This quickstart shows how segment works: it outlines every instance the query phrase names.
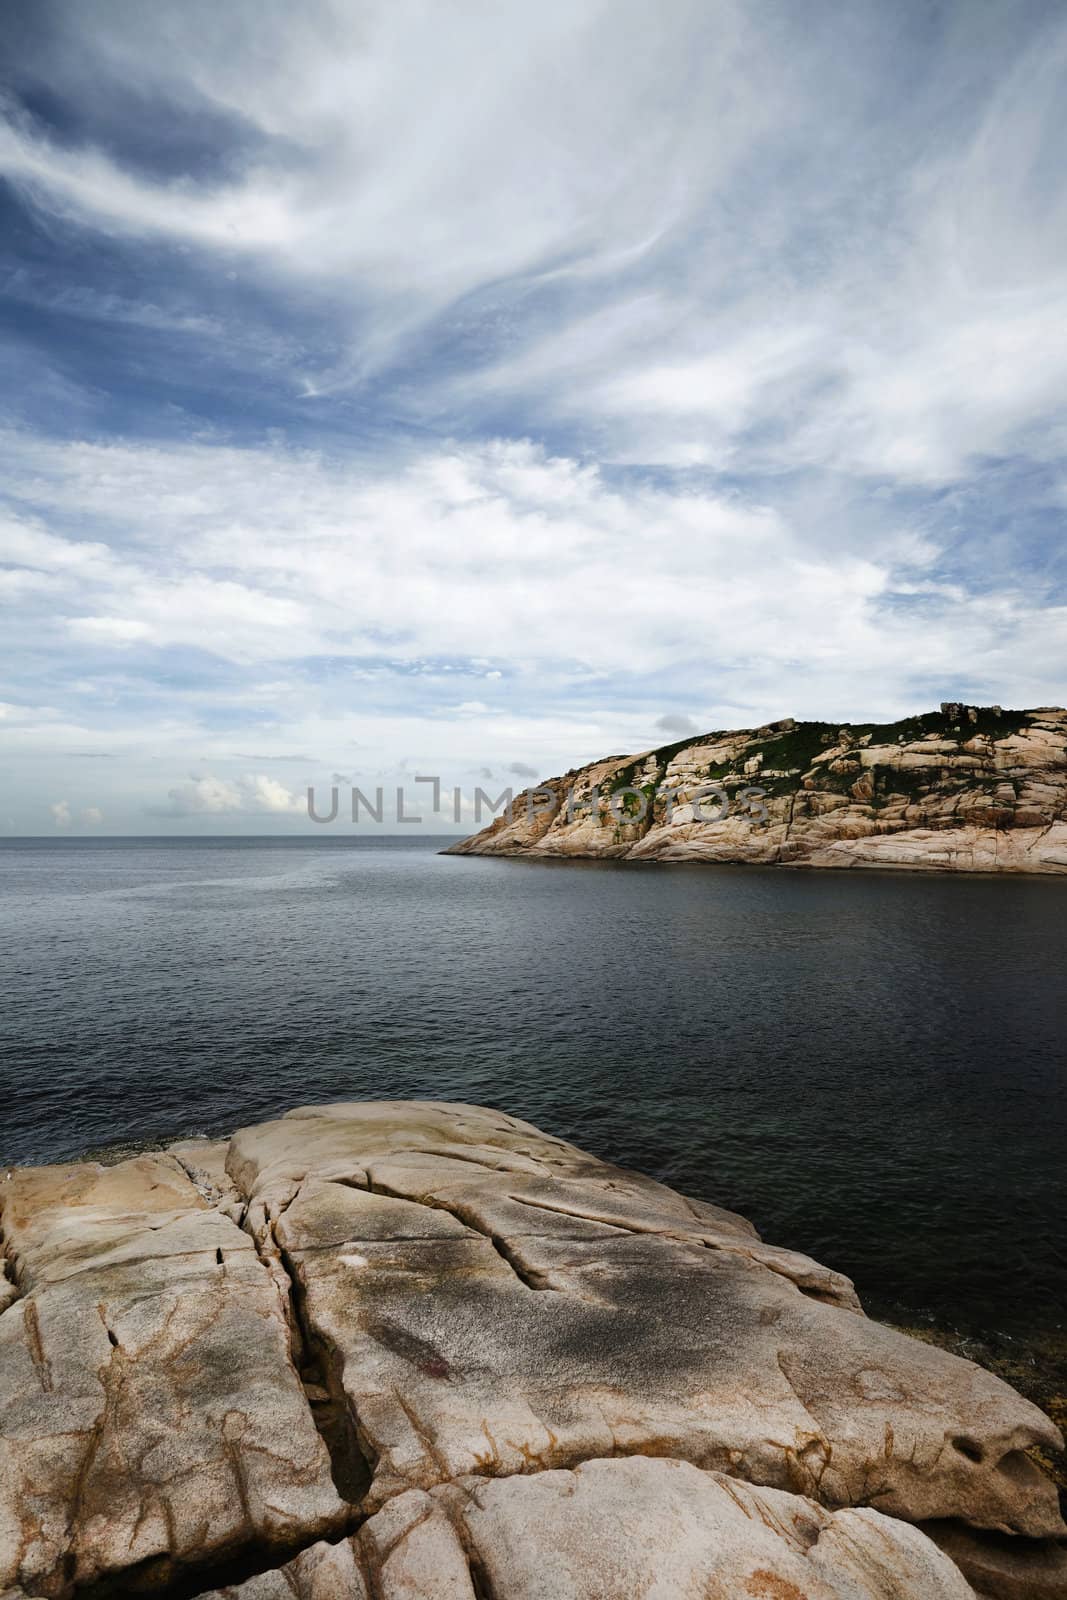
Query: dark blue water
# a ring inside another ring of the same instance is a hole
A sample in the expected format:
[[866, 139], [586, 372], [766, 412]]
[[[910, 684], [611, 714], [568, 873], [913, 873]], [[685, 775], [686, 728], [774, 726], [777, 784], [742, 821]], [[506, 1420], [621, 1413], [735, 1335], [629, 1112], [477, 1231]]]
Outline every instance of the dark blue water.
[[422, 1096], [490, 1102], [605, 1155], [748, 1214], [771, 1240], [804, 1249], [855, 1277], [868, 1305], [907, 1321], [928, 1316], [965, 1331], [1053, 1341], [1067, 1305], [1065, 1215], [1067, 884], [1048, 881], [786, 873], [772, 869], [517, 862], [439, 857], [432, 841], [313, 841], [16, 842], [0, 849], [0, 1158], [48, 1162], [111, 1143], [224, 1130], [302, 1103], [336, 1098]]

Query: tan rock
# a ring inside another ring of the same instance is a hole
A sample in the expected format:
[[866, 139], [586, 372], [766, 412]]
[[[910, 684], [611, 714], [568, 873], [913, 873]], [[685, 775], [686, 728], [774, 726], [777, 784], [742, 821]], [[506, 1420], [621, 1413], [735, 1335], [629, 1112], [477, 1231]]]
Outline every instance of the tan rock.
[[[931, 871], [1061, 873], [1067, 870], [1067, 711], [1055, 707], [1020, 713], [949, 705], [948, 711], [900, 724], [900, 731], [837, 730], [801, 723], [703, 736], [689, 745], [600, 762], [548, 782], [554, 810], [532, 830], [520, 821], [508, 827], [496, 825], [450, 848], [450, 853], [613, 857], [638, 860], [732, 862], [820, 867], [890, 867]], [[608, 789], [621, 775], [637, 786], [655, 785], [659, 796], [645, 818], [622, 824], [609, 808], [589, 804], [593, 788]], [[707, 801], [703, 818], [694, 807], [697, 788], [709, 782], [726, 788], [730, 812], [716, 821], [717, 804]], [[765, 817], [754, 815], [742, 792], [755, 781], [765, 789]]]
[[[345, 1540], [336, 1544], [317, 1542], [280, 1568], [268, 1570], [234, 1585], [205, 1591], [200, 1600], [370, 1600], [353, 1542]], [[412, 1595], [409, 1600], [419, 1600], [418, 1595]]]
[[973, 1600], [973, 1592], [955, 1565], [919, 1531], [868, 1509], [831, 1512], [809, 1499], [741, 1484], [674, 1459], [633, 1458], [589, 1461], [570, 1471], [551, 1471], [496, 1480], [471, 1477], [427, 1493], [415, 1489], [397, 1497], [367, 1523], [353, 1542], [326, 1556], [321, 1545], [283, 1570], [213, 1594], [244, 1600], [364, 1600], [364, 1570], [376, 1600], [560, 1600], [830, 1600]]
[[308, 1329], [347, 1400], [355, 1431], [376, 1472], [368, 1503], [472, 1473], [500, 1476], [621, 1452], [669, 1454], [764, 1485], [814, 1494], [831, 1505], [866, 1504], [912, 1520], [953, 1516], [983, 1527], [1043, 1536], [1062, 1532], [1053, 1486], [1024, 1454], [1035, 1443], [1057, 1446], [1059, 1435], [1043, 1414], [983, 1370], [856, 1315], [852, 1285], [807, 1259], [762, 1244], [731, 1214], [699, 1213], [663, 1186], [604, 1165], [513, 1120], [472, 1107], [387, 1104], [310, 1108], [235, 1136], [229, 1168], [253, 1203], [274, 1211], [274, 1235], [300, 1288]]
[[954, 1523], [926, 1524], [924, 1531], [954, 1562], [984, 1600], [1064, 1600], [1067, 1595], [1067, 1543], [1059, 1540], [1038, 1541], [1006, 1537], [996, 1538], [977, 1536], [973, 1531]]
[[[670, 1600], [689, 1595], [706, 1600], [941, 1600], [972, 1600], [971, 1590], [957, 1569], [919, 1532], [868, 1509], [831, 1512], [803, 1497], [748, 1486], [677, 1460], [593, 1460], [569, 1472], [552, 1472], [491, 1482], [470, 1479], [433, 1496], [447, 1509], [483, 1578], [483, 1591], [503, 1600], [598, 1600], [606, 1596], [629, 1600]], [[384, 1588], [384, 1600], [406, 1591]]]
[[[1063, 1529], [1053, 1487], [1025, 1452], [1061, 1441], [1044, 1415], [982, 1369], [866, 1319], [848, 1280], [799, 1254], [764, 1244], [746, 1219], [605, 1163], [512, 1117], [484, 1108], [428, 1101], [308, 1107], [215, 1143], [196, 1141], [105, 1168], [93, 1164], [14, 1171], [0, 1186], [2, 1239], [13, 1298], [0, 1317], [0, 1600], [160, 1589], [269, 1600], [662, 1600], [690, 1594], [703, 1600], [966, 1600], [972, 1591], [1009, 1600], [1063, 1600]], [[290, 1325], [299, 1320], [304, 1384], [290, 1361]]]
[[[564, 792], [564, 780], [557, 779], [541, 787], [523, 791], [514, 799], [510, 814], [501, 814], [477, 837], [483, 841], [479, 854], [512, 854], [535, 846], [552, 824]], [[452, 849], [457, 853], [464, 853], [463, 841]]]
[[331, 1480], [327, 1453], [311, 1419], [289, 1357], [286, 1311], [247, 1234], [207, 1204], [172, 1157], [146, 1156], [108, 1168], [91, 1165], [17, 1170], [0, 1189], [5, 1246], [16, 1264], [22, 1295], [0, 1318], [0, 1583], [51, 1596], [131, 1570], [163, 1582], [169, 1574], [254, 1545], [281, 1550], [342, 1525], [345, 1513]]
[[811, 866], [901, 868], [941, 871], [992, 872], [1061, 872], [1067, 870], [1067, 823], [1060, 822], [1039, 828], [1004, 830], [972, 826], [936, 829], [915, 826], [905, 832], [855, 839], [839, 839], [815, 849], [806, 863]]
[[200, 1195], [209, 1205], [217, 1207], [240, 1224], [244, 1204], [241, 1195], [227, 1173], [225, 1165], [229, 1147], [229, 1140], [190, 1139], [168, 1146], [167, 1153], [177, 1161]]

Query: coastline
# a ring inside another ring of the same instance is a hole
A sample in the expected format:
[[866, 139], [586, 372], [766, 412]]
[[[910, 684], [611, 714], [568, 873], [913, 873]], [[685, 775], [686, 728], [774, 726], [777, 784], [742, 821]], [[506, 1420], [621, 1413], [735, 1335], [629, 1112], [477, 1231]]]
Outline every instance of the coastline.
[[698, 854], [642, 856], [609, 854], [595, 850], [552, 853], [525, 849], [461, 850], [450, 844], [436, 853], [443, 856], [478, 856], [482, 858], [530, 862], [539, 866], [595, 863], [630, 869], [668, 869], [688, 866], [757, 869], [797, 874], [861, 874], [865, 877], [881, 874], [887, 877], [914, 876], [926, 878], [988, 880], [992, 878], [1023, 879], [1029, 882], [1054, 882], [1067, 873], [1067, 864], [1039, 869], [1004, 865], [994, 868], [952, 865], [919, 860], [898, 862], [845, 860], [822, 861], [753, 859], [743, 855], [724, 857]]
[[1057, 706], [1015, 711], [945, 702], [940, 709], [887, 725], [802, 722], [789, 718], [759, 728], [707, 733], [633, 755], [604, 758], [508, 797], [505, 812], [475, 834], [446, 848], [442, 854], [761, 865], [828, 870], [904, 870], [943, 874], [1062, 876], [1067, 870], [1067, 711]]

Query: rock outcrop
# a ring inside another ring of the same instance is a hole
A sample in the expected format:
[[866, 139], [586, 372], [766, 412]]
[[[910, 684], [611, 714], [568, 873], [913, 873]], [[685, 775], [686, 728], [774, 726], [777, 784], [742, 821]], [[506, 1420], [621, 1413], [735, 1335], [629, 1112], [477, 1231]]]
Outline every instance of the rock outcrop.
[[1018, 712], [945, 703], [939, 711], [888, 725], [860, 724], [845, 727], [787, 719], [759, 729], [712, 733], [630, 756], [610, 757], [523, 792], [490, 826], [444, 852], [456, 854], [604, 857], [634, 860], [743, 862], [801, 867], [895, 867], [942, 871], [1067, 873], [1067, 711], [1057, 707]]
[[193, 1141], [118, 1164], [16, 1169], [0, 1181], [0, 1217], [10, 1302], [0, 1313], [0, 1595], [237, 1594], [245, 1600], [550, 1600], [698, 1596], [705, 1600], [934, 1600], [1067, 1595], [1067, 1552], [1055, 1488], [1029, 1454], [1061, 1443], [1045, 1414], [981, 1368], [867, 1319], [848, 1280], [802, 1255], [763, 1243], [745, 1219], [603, 1163], [500, 1112], [445, 1103], [374, 1102], [305, 1108], [217, 1143]]

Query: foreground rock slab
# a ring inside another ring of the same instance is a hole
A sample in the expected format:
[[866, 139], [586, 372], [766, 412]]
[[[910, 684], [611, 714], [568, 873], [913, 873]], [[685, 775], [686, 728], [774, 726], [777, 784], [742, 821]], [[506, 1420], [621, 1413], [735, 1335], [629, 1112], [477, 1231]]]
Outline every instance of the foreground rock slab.
[[0, 1174], [0, 1221], [11, 1301], [0, 1313], [0, 1594], [212, 1593], [360, 1600], [600, 1600], [684, 1596], [803, 1600], [906, 1600], [1067, 1595], [1067, 1556], [1055, 1488], [1028, 1452], [1061, 1444], [1045, 1415], [983, 1369], [867, 1319], [848, 1280], [800, 1254], [763, 1243], [746, 1219], [610, 1165], [495, 1110], [434, 1102], [369, 1102], [305, 1108], [216, 1142], [193, 1141], [108, 1168], [90, 1164]]

